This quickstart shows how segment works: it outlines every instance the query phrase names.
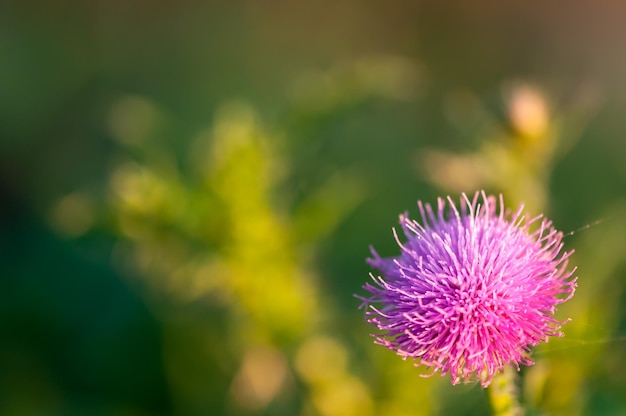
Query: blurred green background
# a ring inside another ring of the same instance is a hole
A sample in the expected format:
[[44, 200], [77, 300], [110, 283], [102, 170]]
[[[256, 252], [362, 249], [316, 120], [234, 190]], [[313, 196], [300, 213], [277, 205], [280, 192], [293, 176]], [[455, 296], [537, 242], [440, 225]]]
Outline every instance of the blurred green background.
[[566, 248], [577, 250], [571, 262], [578, 266], [579, 286], [576, 297], [558, 310], [558, 319], [573, 318], [562, 337], [535, 350], [536, 365], [522, 370], [521, 395], [530, 415], [615, 415], [626, 414], [626, 317], [625, 268], [626, 126], [626, 4], [619, 2], [520, 2], [376, 1], [88, 2], [70, 1], [4, 2], [0, 6], [0, 271], [0, 415], [480, 415], [489, 412], [485, 392], [477, 385], [450, 386], [448, 379], [419, 377], [425, 372], [373, 343], [356, 298], [370, 271], [365, 263], [371, 243], [385, 257], [398, 254], [391, 230], [402, 211], [417, 215], [416, 201], [483, 189], [503, 193], [511, 206], [525, 200], [530, 213], [545, 212], [566, 234]]

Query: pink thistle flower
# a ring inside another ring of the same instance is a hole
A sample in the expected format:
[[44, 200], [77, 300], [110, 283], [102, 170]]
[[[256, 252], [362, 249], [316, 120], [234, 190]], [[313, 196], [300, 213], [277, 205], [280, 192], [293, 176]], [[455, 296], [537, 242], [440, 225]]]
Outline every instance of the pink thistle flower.
[[458, 210], [451, 198], [439, 199], [436, 213], [429, 204], [418, 203], [422, 218], [422, 224], [401, 214], [400, 223], [408, 241], [402, 243], [393, 231], [402, 253], [397, 257], [381, 258], [372, 247], [373, 256], [367, 262], [381, 272], [382, 276], [371, 275], [374, 284], [367, 283], [364, 287], [372, 296], [359, 297], [367, 307], [366, 320], [382, 332], [374, 335], [377, 343], [395, 351], [403, 358], [420, 359], [420, 364], [432, 368], [431, 375], [439, 371], [444, 375], [449, 373], [453, 384], [475, 380], [487, 387], [494, 376], [506, 366], [532, 365], [529, 354], [531, 348], [551, 336], [561, 336], [560, 327], [564, 324], [553, 317], [556, 307], [573, 296], [576, 286], [575, 269], [567, 270], [568, 259], [573, 251], [561, 253], [563, 234], [554, 229], [551, 222], [541, 215], [531, 219], [522, 214], [523, 205], [513, 213], [505, 210], [502, 195], [498, 205], [494, 196], [487, 196], [484, 191], [476, 193], [471, 201], [464, 193]]

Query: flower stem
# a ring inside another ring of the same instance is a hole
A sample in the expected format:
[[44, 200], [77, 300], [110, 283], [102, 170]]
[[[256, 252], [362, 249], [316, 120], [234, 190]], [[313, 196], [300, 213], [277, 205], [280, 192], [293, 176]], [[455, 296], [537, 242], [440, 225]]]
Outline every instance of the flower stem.
[[516, 383], [518, 376], [516, 371], [507, 365], [502, 373], [496, 374], [487, 390], [488, 397], [493, 411], [493, 416], [519, 416], [523, 415], [523, 410], [519, 403], [519, 393]]

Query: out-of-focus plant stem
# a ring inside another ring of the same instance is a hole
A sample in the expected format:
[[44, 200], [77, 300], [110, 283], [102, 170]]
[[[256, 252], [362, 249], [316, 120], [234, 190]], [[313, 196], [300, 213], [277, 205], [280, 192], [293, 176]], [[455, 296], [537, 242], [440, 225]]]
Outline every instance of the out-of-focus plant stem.
[[494, 377], [490, 385], [487, 389], [487, 392], [492, 411], [493, 416], [519, 416], [523, 415], [523, 409], [519, 402], [519, 391], [516, 384], [517, 374], [513, 368], [505, 367], [504, 371]]

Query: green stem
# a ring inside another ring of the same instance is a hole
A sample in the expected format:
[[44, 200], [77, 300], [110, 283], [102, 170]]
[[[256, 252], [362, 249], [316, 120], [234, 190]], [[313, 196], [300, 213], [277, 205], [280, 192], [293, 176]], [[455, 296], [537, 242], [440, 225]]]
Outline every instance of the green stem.
[[507, 366], [503, 371], [495, 376], [487, 390], [489, 399], [493, 412], [493, 416], [518, 416], [523, 415], [523, 410], [519, 403], [519, 394], [516, 382], [518, 378], [517, 372], [513, 369]]

